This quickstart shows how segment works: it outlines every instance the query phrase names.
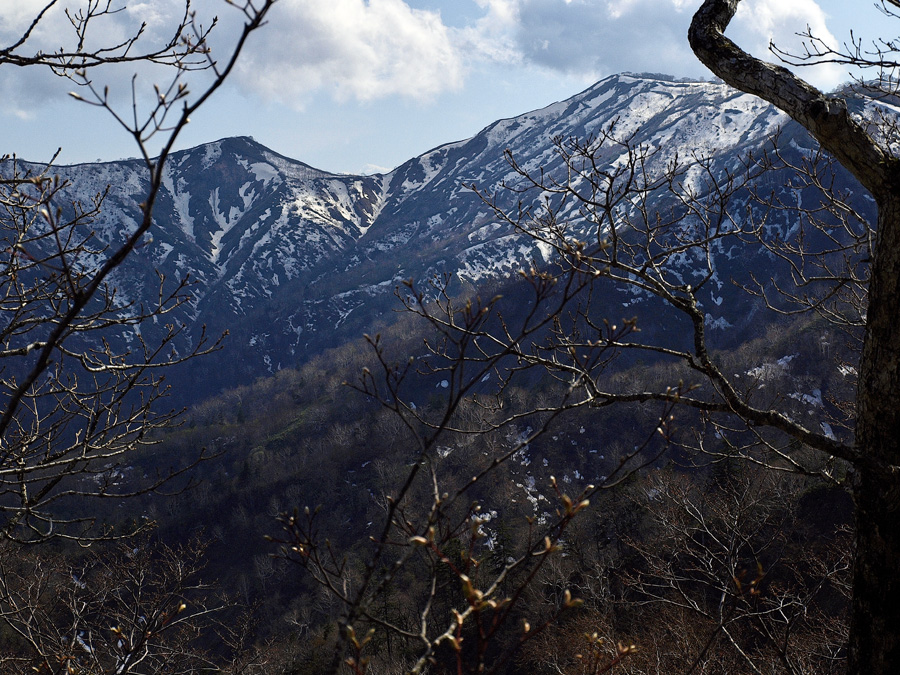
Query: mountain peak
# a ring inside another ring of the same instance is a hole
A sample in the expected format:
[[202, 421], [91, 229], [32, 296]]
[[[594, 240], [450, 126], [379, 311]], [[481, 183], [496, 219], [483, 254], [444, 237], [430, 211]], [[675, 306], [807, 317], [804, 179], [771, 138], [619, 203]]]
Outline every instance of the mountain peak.
[[[230, 329], [232, 336], [212, 367], [204, 366], [203, 387], [232, 386], [305, 359], [318, 351], [370, 330], [375, 316], [390, 316], [395, 304], [394, 289], [411, 277], [421, 280], [448, 273], [472, 285], [508, 277], [535, 262], [548, 262], [550, 253], [497, 217], [469, 187], [474, 184], [499, 200], [500, 207], [517, 213], [519, 199], [532, 199], [503, 189], [514, 177], [505, 154], [507, 150], [529, 171], [564, 176], [562, 160], [553, 149], [553, 138], [596, 138], [615, 123], [615, 134], [660, 149], [653, 162], [700, 153], [725, 159], [763, 140], [782, 119], [767, 104], [723, 86], [660, 75], [623, 73], [603, 80], [567, 100], [490, 125], [471, 138], [438, 146], [383, 175], [330, 174], [272, 151], [249, 136], [228, 137], [171, 155], [156, 210], [152, 245], [144, 246], [120, 272], [120, 290], [137, 303], [149, 301], [146, 281], [154, 267], [169, 279], [192, 276], [194, 300], [172, 319], [214, 331]], [[135, 162], [57, 168], [64, 178], [70, 174], [79, 198], [111, 187], [103, 215], [94, 223], [97, 236], [111, 243], [137, 220], [146, 171]], [[619, 162], [623, 147], [613, 143], [601, 149], [598, 162]], [[535, 197], [522, 208], [539, 208], [539, 194]]]

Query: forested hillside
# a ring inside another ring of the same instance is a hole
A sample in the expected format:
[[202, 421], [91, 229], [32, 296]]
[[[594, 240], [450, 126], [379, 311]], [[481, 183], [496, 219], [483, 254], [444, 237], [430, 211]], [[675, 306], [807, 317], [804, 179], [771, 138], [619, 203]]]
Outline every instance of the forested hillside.
[[[465, 494], [437, 526], [445, 563], [413, 558], [372, 600], [375, 634], [363, 653], [373, 659], [370, 672], [401, 672], [418, 656], [417, 642], [379, 626], [381, 620], [414, 631], [416, 615], [437, 585], [429, 620], [439, 627], [466, 600], [456, 570], [482, 584], [548, 534], [559, 537], [558, 547], [533, 578], [527, 566], [501, 582], [502, 595], [528, 585], [490, 642], [488, 662], [505, 672], [580, 668], [574, 654], [595, 654], [600, 665], [615, 657], [617, 642], [639, 646], [621, 666], [622, 672], [683, 671], [722, 624], [730, 631], [702, 660], [701, 673], [744, 668], [745, 657], [780, 670], [784, 656], [816, 672], [841, 672], [849, 550], [850, 498], [832, 479], [776, 473], [737, 459], [722, 438], [704, 437], [704, 455], [693, 450], [706, 425], [697, 414], [674, 408], [662, 434], [656, 429], [668, 406], [636, 404], [624, 409], [579, 408], [551, 421], [547, 412], [569, 396], [565, 384], [544, 375], [506, 386], [497, 400], [490, 379], [481, 386], [482, 406], [463, 402], [430, 449], [428, 465], [444, 492]], [[178, 542], [201, 532], [209, 540], [207, 573], [256, 610], [258, 636], [277, 639], [269, 655], [292, 673], [320, 673], [326, 668], [337, 636], [333, 627], [346, 608], [308, 559], [297, 553], [297, 529], [306, 527], [339, 563], [353, 590], [383, 530], [386, 508], [420, 457], [419, 429], [409, 430], [402, 417], [349, 386], [378, 363], [371, 345], [359, 340], [323, 354], [304, 366], [229, 392], [192, 410], [181, 429], [164, 438], [146, 465], [207, 447], [217, 456], [196, 469], [201, 485], [171, 500], [148, 500], [140, 508], [160, 523], [159, 538]], [[799, 419], [852, 396], [853, 380], [835, 349], [826, 354], [822, 344], [840, 344], [842, 337], [820, 321], [786, 321], [721, 356], [729, 369], [781, 400]], [[399, 326], [381, 336], [389, 360], [416, 356], [416, 372], [403, 383], [401, 397], [428, 423], [439, 424], [449, 405], [445, 374], [431, 372], [423, 343], [435, 339], [423, 324], [403, 315]], [[661, 363], [641, 362], [610, 366], [609, 378], [653, 389], [685, 378], [686, 372]], [[409, 495], [403, 511], [413, 522], [433, 506], [428, 480]], [[560, 530], [555, 525], [569, 498], [589, 493], [591, 505]], [[545, 630], [519, 648], [522, 621]], [[564, 589], [585, 603], [559, 613]], [[844, 470], [839, 464], [817, 466], [839, 482]], [[452, 652], [439, 652], [438, 663], [453, 663]], [[596, 633], [604, 640], [591, 646], [583, 635]], [[728, 442], [753, 443], [747, 433]], [[520, 413], [513, 423], [485, 430]], [[475, 650], [476, 634], [463, 633]], [[393, 536], [398, 553], [407, 544]]]

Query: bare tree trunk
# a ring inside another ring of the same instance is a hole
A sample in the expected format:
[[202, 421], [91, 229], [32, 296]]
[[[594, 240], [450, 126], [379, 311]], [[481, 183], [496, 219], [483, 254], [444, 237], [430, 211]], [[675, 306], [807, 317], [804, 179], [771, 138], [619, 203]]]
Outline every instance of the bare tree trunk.
[[762, 61], [745, 53], [723, 35], [741, 0], [706, 0], [695, 16], [689, 34], [692, 48], [703, 63], [730, 85], [771, 102], [801, 124], [872, 193], [878, 208], [877, 237], [872, 257], [865, 335], [858, 384], [855, 455], [856, 551], [849, 650], [849, 673], [870, 675], [900, 673], [900, 471], [900, 161], [883, 150], [861, 125], [852, 119], [842, 98], [827, 96], [783, 68]]
[[897, 401], [900, 390], [900, 241], [900, 184], [893, 194], [876, 199], [879, 206], [877, 254], [872, 264], [866, 332], [860, 366], [857, 407], [856, 441], [860, 452], [867, 461], [860, 467], [855, 488], [857, 543], [854, 574], [850, 640], [850, 671], [856, 673], [900, 673], [900, 523], [900, 406]]
[[862, 470], [855, 490], [856, 514], [856, 554], [854, 562], [853, 593], [850, 631], [848, 672], [862, 674], [892, 674], [900, 672], [900, 573], [900, 524], [897, 504], [900, 499], [897, 477], [892, 475], [878, 475]]

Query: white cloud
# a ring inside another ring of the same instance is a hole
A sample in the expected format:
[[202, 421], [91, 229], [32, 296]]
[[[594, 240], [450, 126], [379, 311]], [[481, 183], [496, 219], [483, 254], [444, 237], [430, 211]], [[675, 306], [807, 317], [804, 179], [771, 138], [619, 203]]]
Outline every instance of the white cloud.
[[[0, 40], [5, 48], [20, 38], [28, 28], [36, 16], [47, 3], [43, 0], [20, 0], [16, 2], [5, 2], [0, 10]], [[64, 26], [65, 16], [61, 10], [48, 12], [47, 17], [34, 31], [36, 40], [58, 31]]]
[[[83, 1], [70, 0], [54, 5], [41, 16], [41, 20], [33, 27], [33, 22], [49, 4], [46, 0], [17, 0], [13, 2], [4, 2], [0, 8], [0, 45], [7, 47], [19, 40], [31, 26], [32, 32], [27, 41], [15, 51], [23, 55], [39, 51], [74, 50], [77, 43], [77, 37], [66, 11], [73, 17], [79, 16], [85, 9]], [[174, 28], [184, 15], [184, 0], [140, 0], [123, 4], [123, 10], [93, 17], [90, 24], [84, 49], [89, 52], [98, 47], [107, 47], [123, 42], [144, 26], [141, 44], [148, 47], [166, 42], [172, 37]], [[209, 5], [209, 0], [200, 0], [200, 4]]]
[[486, 13], [471, 26], [455, 31], [455, 37], [468, 61], [475, 61], [483, 59], [500, 63], [517, 64], [522, 61], [522, 54], [515, 40], [516, 28], [520, 22], [519, 0], [475, 0], [476, 4]]
[[683, 2], [667, 0], [518, 0], [519, 21], [516, 30], [516, 41], [526, 59], [541, 66], [572, 73], [581, 73], [596, 77], [624, 70], [668, 72], [680, 75], [696, 69], [686, 43], [686, 28], [690, 18], [690, 8]]
[[[123, 10], [95, 17], [90, 23], [83, 50], [88, 52], [121, 44], [143, 29], [139, 42], [129, 53], [134, 54], [155, 50], [167, 44], [184, 15], [184, 0], [144, 0], [126, 3]], [[50, 8], [36, 25], [31, 25], [48, 4], [47, 0], [17, 0], [0, 5], [0, 48], [7, 48], [20, 41], [31, 27], [31, 34], [15, 50], [15, 54], [25, 57], [41, 52], [76, 51], [78, 37], [66, 13], [67, 8], [73, 16], [84, 10], [84, 1], [64, 1]], [[55, 75], [46, 67], [15, 68], [3, 65], [0, 69], [0, 109], [22, 118], [29, 117], [35, 107], [65, 99], [67, 92], [77, 88], [75, 83]], [[122, 64], [89, 71], [99, 90], [108, 85], [113, 103], [130, 103], [131, 79], [136, 70], [141, 73], [141, 85], [149, 93], [153, 82], [166, 83], [173, 73], [170, 69], [139, 64]], [[203, 9], [221, 8], [220, 3], [209, 0], [198, 0]], [[212, 17], [211, 11], [202, 22], [208, 25]]]
[[[443, 92], [461, 88], [469, 71], [493, 67], [516, 69], [529, 66], [564, 73], [585, 83], [618, 71], [663, 72], [677, 76], [703, 76], [708, 74], [691, 53], [686, 40], [687, 27], [699, 0], [443, 0], [448, 12], [464, 18], [448, 27], [439, 12], [412, 8], [407, 0], [280, 0], [270, 14], [268, 25], [250, 39], [230, 83], [244, 90], [300, 108], [317, 94], [328, 93], [340, 100], [370, 101], [393, 96], [428, 101]], [[794, 34], [809, 25], [815, 34], [832, 41], [818, 0], [744, 0], [729, 33], [743, 48], [770, 60], [769, 39], [785, 49], [798, 50], [799, 41]], [[180, 19], [185, 0], [129, 0], [126, 10], [98, 21], [95, 39], [120, 40], [142, 22], [147, 22], [146, 45], [169, 38], [172, 25]], [[72, 85], [33, 69], [18, 70], [0, 67], [0, 108], [21, 116], [50, 98], [61, 98]], [[242, 15], [217, 0], [195, 0], [193, 4], [207, 19], [217, 12], [222, 20], [213, 37], [214, 55], [224, 60], [238, 33]], [[19, 0], [0, 3], [0, 46], [7, 45], [21, 33], [47, 0]], [[54, 49], [71, 42], [73, 34], [61, 7], [53, 10], [35, 33], [33, 48]], [[99, 84], [110, 84], [115, 100], [127, 106], [133, 67], [103, 72]], [[831, 87], [844, 78], [840, 67], [827, 66], [801, 73], [820, 86]], [[143, 88], [167, 75], [141, 69]], [[74, 0], [62, 5], [82, 6]]]
[[295, 105], [316, 90], [329, 90], [340, 99], [368, 100], [395, 95], [416, 99], [428, 99], [445, 90], [461, 87], [463, 79], [463, 59], [451, 32], [437, 12], [412, 9], [402, 0], [332, 0], [327, 3], [317, 0], [282, 0], [274, 9], [264, 33], [250, 45], [241, 62], [239, 78], [243, 86]]
[[[677, 76], [699, 76], [708, 74], [692, 54], [687, 42], [687, 29], [699, 0], [476, 0], [488, 12], [470, 36], [479, 35], [483, 45], [504, 44], [502, 55], [507, 62], [516, 60], [511, 55], [544, 68], [596, 78], [619, 71], [642, 71], [663, 72]], [[783, 48], [798, 51], [801, 43], [795, 34], [810, 26], [814, 34], [833, 44], [837, 43], [827, 28], [824, 14], [815, 0], [744, 0], [728, 33], [742, 48], [768, 60], [775, 59], [768, 49], [770, 39]], [[838, 66], [821, 66], [803, 73], [820, 86], [829, 87], [838, 83], [844, 75]], [[486, 46], [481, 53], [491, 56], [491, 49]]]
[[[805, 31], [808, 26], [813, 35], [830, 45], [837, 46], [839, 42], [828, 29], [824, 12], [815, 0], [754, 0], [740, 4], [734, 21], [737, 30], [728, 32], [733, 39], [747, 51], [770, 60], [778, 60], [768, 50], [770, 41], [787, 53], [799, 54], [803, 52], [802, 40], [797, 34]], [[823, 88], [834, 87], [847, 78], [846, 68], [833, 64], [824, 64], [806, 69], [800, 74]]]

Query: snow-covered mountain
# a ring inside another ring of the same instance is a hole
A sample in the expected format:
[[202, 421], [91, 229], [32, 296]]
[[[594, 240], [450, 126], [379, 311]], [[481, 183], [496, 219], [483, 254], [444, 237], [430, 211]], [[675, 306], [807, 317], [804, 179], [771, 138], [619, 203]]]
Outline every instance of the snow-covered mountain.
[[[768, 104], [717, 83], [672, 80], [661, 76], [619, 75], [604, 80], [568, 100], [490, 125], [472, 138], [440, 146], [384, 174], [365, 176], [331, 174], [282, 156], [245, 137], [225, 139], [171, 155], [155, 215], [153, 238], [116, 277], [124, 296], [137, 300], [157, 291], [153, 267], [172, 279], [191, 274], [194, 299], [180, 317], [195, 335], [203, 324], [212, 332], [231, 331], [224, 350], [197, 363], [188, 377], [197, 396], [302, 362], [321, 349], [371, 330], [396, 304], [393, 291], [401, 280], [451, 272], [474, 284], [506, 276], [534, 262], [546, 262], [542, 248], [499, 221], [469, 186], [473, 183], [513, 211], [523, 196], [502, 190], [502, 183], [516, 179], [503, 152], [510, 150], [522, 168], [552, 174], [562, 168], [552, 142], [555, 137], [588, 137], [616, 122], [616, 135], [661, 149], [653, 161], [661, 163], [696, 152], [725, 164], [763, 143], [786, 119]], [[146, 179], [139, 161], [63, 166], [57, 171], [72, 184], [69, 197], [85, 200], [109, 187], [105, 209], [93, 226], [99, 239], [113, 242], [135, 225]], [[812, 144], [802, 132], [787, 125], [783, 141], [802, 152]], [[614, 163], [624, 149], [610, 146], [600, 159]]]

